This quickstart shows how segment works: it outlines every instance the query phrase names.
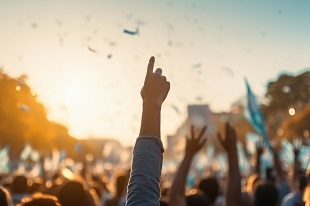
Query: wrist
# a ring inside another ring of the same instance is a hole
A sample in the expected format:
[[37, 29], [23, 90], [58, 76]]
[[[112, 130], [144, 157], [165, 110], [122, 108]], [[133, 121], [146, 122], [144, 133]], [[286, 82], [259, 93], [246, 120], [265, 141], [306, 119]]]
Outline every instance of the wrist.
[[195, 154], [191, 153], [185, 152], [184, 159], [186, 158], [191, 159], [192, 159]]
[[145, 100], [147, 101], [143, 101], [143, 109], [148, 109], [158, 111], [162, 110], [161, 109], [161, 104], [157, 103], [153, 101], [149, 101]]

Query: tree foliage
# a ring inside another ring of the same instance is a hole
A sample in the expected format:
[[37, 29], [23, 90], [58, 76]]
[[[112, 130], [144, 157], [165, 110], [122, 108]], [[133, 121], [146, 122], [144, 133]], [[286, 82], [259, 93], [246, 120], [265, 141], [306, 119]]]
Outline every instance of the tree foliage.
[[304, 138], [309, 137], [310, 127], [310, 104], [308, 104], [303, 110], [299, 111], [296, 115], [292, 116], [285, 121], [283, 122], [282, 127], [284, 131], [283, 136], [290, 140], [291, 140], [295, 138]]
[[310, 96], [310, 72], [305, 72], [301, 74], [296, 76], [285, 74], [281, 75], [276, 81], [269, 82], [266, 94], [265, 95], [266, 101], [262, 106], [262, 110], [266, 120], [267, 125], [267, 129], [268, 135], [271, 139], [277, 136], [277, 131], [281, 126], [283, 122], [289, 117], [289, 109], [292, 108], [297, 112], [302, 110], [305, 106], [309, 104]]
[[67, 150], [68, 154], [73, 157], [77, 155], [74, 149], [77, 140], [69, 135], [66, 127], [57, 123], [49, 121], [47, 118], [45, 106], [38, 101], [36, 95], [26, 83], [27, 76], [23, 75], [16, 79], [12, 78], [1, 70], [0, 71], [0, 147], [6, 145], [10, 146], [11, 155], [17, 159], [26, 142], [30, 143], [33, 148], [42, 151], [50, 151], [54, 149], [63, 149]]

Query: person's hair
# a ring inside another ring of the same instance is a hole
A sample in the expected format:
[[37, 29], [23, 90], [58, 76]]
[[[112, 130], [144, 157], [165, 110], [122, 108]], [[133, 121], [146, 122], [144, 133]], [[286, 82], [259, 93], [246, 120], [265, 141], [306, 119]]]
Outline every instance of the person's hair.
[[259, 185], [258, 185], [255, 190], [254, 193], [254, 205], [257, 206], [276, 206], [278, 201], [278, 193], [277, 189], [273, 184], [269, 183], [263, 183]]
[[82, 184], [80, 182], [74, 181], [68, 181], [61, 187], [57, 196], [60, 203], [64, 206], [83, 205], [89, 205], [87, 196]]
[[12, 192], [15, 193], [19, 194], [24, 193], [26, 193], [28, 186], [27, 182], [27, 178], [25, 176], [19, 175], [15, 177], [12, 183]]
[[187, 206], [206, 206], [210, 205], [208, 198], [204, 195], [200, 194], [191, 194], [193, 195], [186, 196], [186, 200]]
[[299, 183], [298, 188], [299, 189], [301, 193], [303, 193], [307, 185], [307, 180], [306, 176], [302, 175], [299, 179]]
[[212, 204], [214, 203], [216, 199], [219, 194], [219, 185], [217, 179], [213, 177], [209, 177], [209, 178], [202, 179], [199, 184], [198, 187], [208, 198]]
[[34, 178], [28, 186], [29, 187], [28, 190], [29, 193], [32, 194], [39, 192], [40, 192], [39, 190], [40, 188], [43, 184], [43, 180], [40, 178], [35, 178], [35, 180]]
[[12, 203], [12, 199], [10, 194], [8, 190], [0, 185], [0, 205], [2, 206], [6, 206], [13, 205]]
[[50, 195], [43, 194], [39, 193], [35, 193], [30, 197], [26, 197], [22, 199], [20, 204], [16, 205], [19, 206], [61, 206], [61, 205], [58, 201], [57, 197]]
[[158, 205], [163, 206], [168, 206], [168, 203], [165, 201], [160, 199], [159, 202], [160, 204]]
[[120, 193], [121, 195], [127, 185], [128, 181], [128, 178], [126, 176], [122, 175], [121, 175], [117, 177], [116, 182], [116, 194], [120, 195]]

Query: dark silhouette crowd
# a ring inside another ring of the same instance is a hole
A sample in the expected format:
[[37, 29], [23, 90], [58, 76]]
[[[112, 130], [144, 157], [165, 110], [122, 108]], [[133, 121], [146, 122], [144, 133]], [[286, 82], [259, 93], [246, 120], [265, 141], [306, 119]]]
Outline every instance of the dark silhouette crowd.
[[[155, 58], [151, 57], [148, 64], [144, 84], [140, 92], [142, 99], [142, 111], [140, 132], [134, 147], [131, 167], [129, 171], [113, 174], [113, 191], [108, 187], [104, 178], [99, 175], [87, 174], [75, 174], [72, 178], [63, 171], [56, 172], [49, 179], [45, 177], [29, 178], [22, 174], [10, 174], [8, 178], [1, 178], [0, 195], [0, 206], [123, 206], [157, 206], [161, 205], [176, 206], [298, 206], [310, 206], [310, 170], [302, 169], [298, 160], [299, 148], [294, 148], [294, 156], [293, 175], [284, 170], [279, 155], [279, 145], [267, 147], [257, 144], [256, 153], [255, 171], [249, 176], [245, 177], [240, 174], [239, 161], [237, 149], [237, 135], [235, 129], [229, 122], [225, 123], [224, 132], [218, 132], [217, 137], [227, 156], [228, 171], [225, 178], [220, 179], [216, 176], [197, 177], [199, 180], [193, 188], [186, 188], [186, 180], [194, 157], [203, 147], [208, 140], [206, 133], [208, 125], [202, 127], [195, 125], [190, 125], [186, 141], [184, 156], [169, 187], [164, 187], [162, 180], [162, 169], [164, 148], [161, 139], [161, 109], [170, 89], [170, 83], [162, 73], [162, 69], [158, 68], [154, 71]], [[264, 150], [272, 152], [274, 167], [266, 170], [262, 176], [260, 158]]]

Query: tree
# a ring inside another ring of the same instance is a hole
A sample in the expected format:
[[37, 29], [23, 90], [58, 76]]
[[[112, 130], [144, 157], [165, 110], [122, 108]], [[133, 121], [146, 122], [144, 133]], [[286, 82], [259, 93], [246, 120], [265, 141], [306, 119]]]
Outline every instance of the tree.
[[77, 140], [70, 136], [67, 129], [62, 125], [52, 122], [47, 119], [46, 111], [44, 105], [38, 102], [37, 97], [32, 90], [26, 83], [27, 76], [22, 74], [19, 78], [15, 79], [5, 73], [0, 68], [0, 147], [6, 145], [10, 145], [10, 151], [13, 158], [17, 159], [26, 142], [30, 143], [33, 148], [42, 151], [50, 151], [53, 149], [66, 149], [71, 156], [75, 156], [74, 147], [77, 141]]
[[280, 127], [283, 121], [288, 118], [289, 114], [289, 109], [292, 108], [297, 112], [303, 109], [309, 103], [310, 97], [310, 72], [305, 72], [299, 75], [295, 76], [285, 74], [281, 75], [276, 81], [269, 82], [266, 94], [265, 93], [266, 101], [262, 106], [262, 110], [267, 124], [267, 129], [268, 135], [271, 139], [277, 135], [277, 131]]
[[282, 125], [283, 133], [283, 137], [284, 135], [287, 139], [291, 140], [295, 138], [304, 138], [309, 137], [310, 125], [310, 104], [308, 104], [303, 110], [299, 111], [296, 115], [292, 116], [284, 121]]

